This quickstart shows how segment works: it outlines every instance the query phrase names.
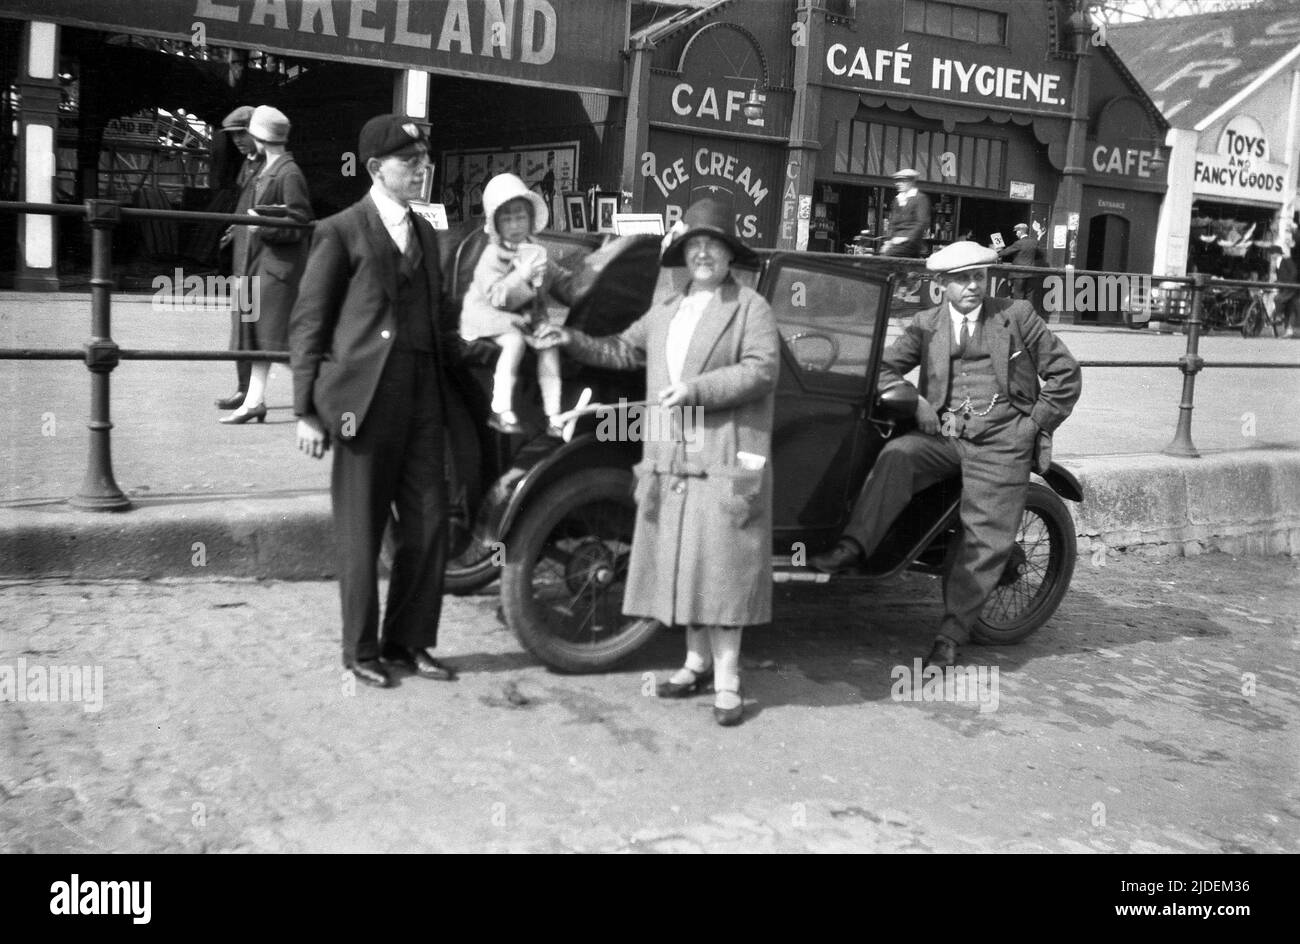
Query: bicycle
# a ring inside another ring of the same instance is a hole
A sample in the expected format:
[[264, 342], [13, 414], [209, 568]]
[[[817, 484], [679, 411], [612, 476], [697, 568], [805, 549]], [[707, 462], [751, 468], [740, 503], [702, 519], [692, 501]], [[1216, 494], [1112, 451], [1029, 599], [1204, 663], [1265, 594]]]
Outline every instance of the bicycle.
[[1239, 332], [1244, 337], [1257, 337], [1262, 333], [1263, 325], [1271, 320], [1263, 301], [1263, 291], [1237, 287], [1212, 287], [1207, 289], [1202, 302], [1202, 318], [1203, 330], [1207, 333], [1213, 330], [1230, 330]]

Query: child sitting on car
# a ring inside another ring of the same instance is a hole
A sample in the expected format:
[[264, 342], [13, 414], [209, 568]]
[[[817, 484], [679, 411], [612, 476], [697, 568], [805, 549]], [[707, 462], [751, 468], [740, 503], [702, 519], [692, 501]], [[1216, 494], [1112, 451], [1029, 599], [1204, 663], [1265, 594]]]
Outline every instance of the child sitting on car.
[[[462, 307], [461, 334], [467, 341], [490, 336], [502, 348], [494, 373], [489, 426], [508, 434], [525, 432], [513, 407], [513, 393], [519, 366], [534, 330], [548, 322], [546, 295], [557, 280], [570, 277], [565, 270], [548, 260], [546, 250], [532, 237], [547, 226], [550, 214], [544, 200], [513, 173], [495, 175], [483, 190], [485, 229], [492, 240], [480, 257]], [[550, 435], [561, 435], [562, 426], [553, 419], [561, 412], [561, 381], [558, 349], [538, 350], [538, 377]], [[562, 324], [565, 316], [560, 314], [555, 323]]]

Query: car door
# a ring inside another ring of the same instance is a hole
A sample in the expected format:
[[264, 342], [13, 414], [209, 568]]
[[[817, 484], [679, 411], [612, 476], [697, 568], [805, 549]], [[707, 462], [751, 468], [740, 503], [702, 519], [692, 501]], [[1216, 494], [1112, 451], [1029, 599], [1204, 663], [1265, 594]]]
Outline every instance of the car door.
[[759, 286], [773, 309], [782, 341], [782, 361], [773, 431], [774, 494], [774, 555], [790, 555], [795, 541], [820, 547], [839, 534], [872, 458], [879, 448], [879, 436], [864, 418], [874, 393], [888, 320], [889, 282], [885, 276], [836, 257], [778, 252], [771, 257]]

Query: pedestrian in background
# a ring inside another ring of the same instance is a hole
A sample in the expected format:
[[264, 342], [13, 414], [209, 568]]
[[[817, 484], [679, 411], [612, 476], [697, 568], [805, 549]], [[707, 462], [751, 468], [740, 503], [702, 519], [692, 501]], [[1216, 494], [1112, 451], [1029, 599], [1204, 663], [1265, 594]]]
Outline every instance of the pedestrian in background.
[[[320, 223], [316, 229], [301, 292], [292, 315], [292, 365], [299, 449], [318, 459], [333, 445], [331, 499], [337, 543], [342, 619], [342, 657], [345, 668], [361, 683], [384, 688], [391, 684], [385, 660], [433, 680], [455, 680], [455, 672], [428, 652], [437, 642], [448, 541], [448, 511], [444, 443], [447, 363], [457, 350], [457, 338], [442, 332], [442, 278], [437, 237], [430, 223], [410, 211], [410, 202], [421, 198], [421, 183], [429, 163], [429, 143], [417, 124], [397, 114], [372, 117], [362, 128], [357, 152], [373, 183], [366, 197]], [[391, 507], [395, 512], [395, 545], [382, 628], [379, 619], [378, 558]]]
[[907, 167], [892, 175], [897, 192], [890, 218], [890, 235], [881, 250], [881, 255], [887, 256], [920, 258], [926, 255], [927, 248], [924, 239], [931, 222], [931, 206], [927, 197], [916, 188], [920, 173]]
[[[998, 260], [1020, 266], [1038, 266], [1039, 242], [1026, 223], [1016, 223], [1014, 229], [1016, 239], [1010, 244], [997, 251]], [[1029, 276], [1017, 275], [1011, 278], [1012, 286], [1011, 297], [1015, 299], [1027, 299], [1029, 295]]]
[[[247, 291], [241, 291], [240, 351], [287, 351], [289, 319], [306, 262], [309, 245], [308, 231], [298, 228], [236, 225], [234, 237], [234, 267]], [[248, 131], [264, 161], [245, 189], [252, 196], [248, 214], [308, 222], [314, 218], [305, 177], [286, 147], [290, 131], [290, 120], [278, 109], [263, 105], [252, 111]], [[253, 419], [262, 422], [266, 417], [265, 392], [271, 363], [263, 361], [251, 365], [247, 392], [240, 407], [219, 421], [226, 424], [241, 424]]]
[[646, 440], [642, 460], [635, 468], [637, 513], [624, 600], [624, 613], [686, 628], [686, 664], [656, 690], [661, 697], [686, 697], [704, 689], [712, 678], [715, 690], [714, 719], [722, 726], [738, 725], [744, 715], [738, 661], [743, 627], [771, 622], [771, 557], [772, 503], [771, 433], [780, 344], [772, 311], [763, 296], [737, 283], [730, 273], [731, 262], [753, 262], [755, 253], [734, 236], [733, 213], [720, 201], [704, 198], [684, 213], [684, 230], [662, 255], [663, 267], [686, 267], [690, 280], [684, 291], [667, 296], [618, 336], [592, 338], [575, 329], [548, 324], [538, 334], [538, 345], [560, 344], [579, 362], [610, 369], [645, 369], [647, 391], [664, 411], [698, 410], [699, 423], [677, 423], [678, 439]]
[[[254, 111], [253, 106], [243, 105], [233, 110], [222, 122], [222, 131], [230, 136], [230, 140], [241, 156], [239, 169], [235, 181], [236, 200], [233, 213], [243, 214], [252, 207], [252, 191], [250, 182], [261, 168], [262, 159], [247, 128]], [[246, 360], [235, 361], [237, 376], [237, 389], [233, 395], [216, 399], [215, 404], [219, 410], [236, 410], [243, 404], [248, 387], [251, 363]], [[229, 349], [235, 351], [240, 350], [240, 332], [241, 316], [237, 305], [231, 305], [231, 329]], [[233, 246], [235, 227], [231, 226], [226, 228], [220, 240], [220, 250]], [[231, 274], [237, 278], [244, 275], [232, 258]]]
[[[1275, 302], [1274, 320], [1285, 324], [1284, 338], [1295, 338], [1300, 327], [1300, 289], [1283, 288], [1278, 290]], [[1276, 281], [1282, 283], [1295, 283], [1300, 281], [1300, 241], [1292, 245], [1291, 252], [1283, 257], [1278, 265]]]

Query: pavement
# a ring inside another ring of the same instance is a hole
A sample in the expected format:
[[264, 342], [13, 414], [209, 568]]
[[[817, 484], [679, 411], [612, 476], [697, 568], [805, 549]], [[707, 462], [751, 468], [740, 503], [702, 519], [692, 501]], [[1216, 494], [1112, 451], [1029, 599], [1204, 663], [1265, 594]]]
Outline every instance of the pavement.
[[[233, 388], [233, 365], [220, 362], [124, 362], [112, 373], [113, 471], [134, 509], [118, 514], [78, 511], [65, 501], [81, 489], [88, 453], [89, 374], [78, 361], [6, 361], [0, 386], [7, 405], [0, 415], [6, 462], [0, 466], [0, 575], [101, 577], [213, 575], [301, 578], [330, 576], [328, 488], [329, 465], [294, 451], [290, 377], [285, 366], [272, 368], [267, 423], [233, 427], [220, 425], [211, 400]], [[1085, 367], [1084, 394], [1074, 414], [1056, 435], [1056, 458], [1083, 482], [1085, 500], [1073, 509], [1083, 552], [1102, 546], [1175, 556], [1219, 549], [1232, 553], [1297, 554], [1300, 543], [1300, 370], [1214, 367], [1224, 361], [1300, 363], [1300, 344], [1282, 339], [1211, 336], [1200, 345], [1208, 367], [1197, 379], [1191, 436], [1202, 458], [1176, 458], [1160, 453], [1173, 439], [1183, 378], [1176, 368]], [[160, 310], [148, 297], [118, 295], [113, 300], [113, 336], [122, 348], [217, 349], [225, 346], [228, 314], [222, 310]], [[0, 347], [81, 347], [89, 333], [89, 295], [0, 293]], [[1080, 361], [1159, 360], [1173, 365], [1186, 346], [1183, 336], [1125, 329], [1054, 325]]]
[[[437, 652], [462, 671], [454, 685], [405, 676], [387, 692], [347, 685], [337, 660], [337, 587], [333, 582], [268, 580], [0, 581], [0, 666], [27, 669], [27, 700], [0, 702], [0, 852], [979, 852], [1300, 853], [1300, 695], [1296, 642], [1300, 589], [1295, 563], [1278, 558], [1141, 559], [1114, 554], [1080, 562], [1070, 593], [1049, 625], [1016, 647], [963, 649], [963, 665], [986, 669], [987, 682], [964, 700], [935, 700], [906, 683], [942, 612], [937, 579], [914, 576], [881, 589], [776, 587], [773, 625], [745, 631], [743, 661], [747, 719], [736, 729], [714, 725], [709, 696], [672, 702], [652, 697], [655, 682], [681, 659], [681, 637], [665, 632], [618, 670], [591, 676], [560, 676], [535, 663], [496, 619], [493, 595], [447, 599]], [[95, 680], [95, 698], [43, 700], [31, 697], [33, 672], [74, 666]], [[1118, 891], [1118, 884], [1085, 892], [1073, 873], [1044, 890], [1057, 909]], [[1240, 867], [1216, 862], [1210, 876], [1187, 863], [1164, 870], [1177, 878], [1242, 878]]]

